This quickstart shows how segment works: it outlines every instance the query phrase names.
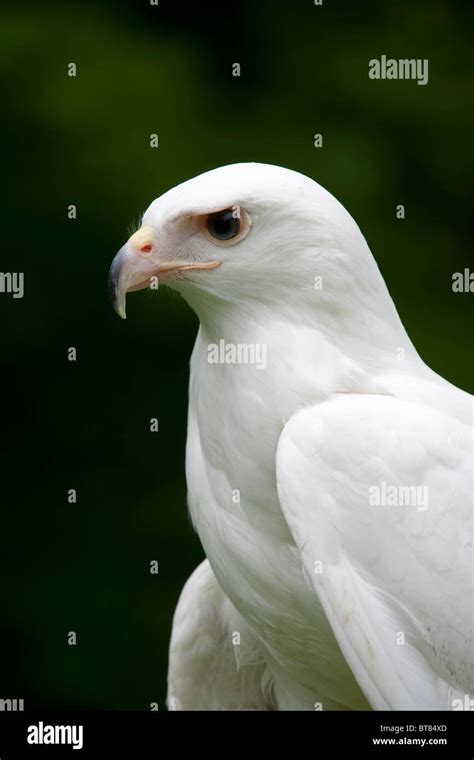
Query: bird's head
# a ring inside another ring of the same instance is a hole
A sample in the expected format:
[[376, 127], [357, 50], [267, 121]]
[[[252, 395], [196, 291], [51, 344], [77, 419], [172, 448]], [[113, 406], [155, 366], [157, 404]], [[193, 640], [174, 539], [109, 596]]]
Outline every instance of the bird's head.
[[311, 179], [294, 171], [276, 166], [256, 163], [243, 163], [221, 167], [198, 176], [175, 187], [153, 201], [143, 216], [142, 225], [119, 251], [110, 269], [109, 281], [115, 310], [124, 318], [126, 294], [131, 291], [166, 284], [178, 290], [198, 313], [213, 305], [230, 308], [237, 305], [250, 311], [251, 305], [276, 306], [281, 310], [283, 304], [300, 305], [306, 300], [313, 309], [319, 304], [336, 304], [342, 292], [358, 282], [365, 290], [367, 269], [376, 267], [360, 230], [343, 206], [327, 191]]

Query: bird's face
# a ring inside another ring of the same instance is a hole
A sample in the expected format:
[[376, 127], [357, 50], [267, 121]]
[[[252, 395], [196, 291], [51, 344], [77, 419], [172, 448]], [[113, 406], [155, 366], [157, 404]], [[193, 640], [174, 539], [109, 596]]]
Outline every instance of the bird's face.
[[355, 231], [362, 237], [351, 217], [329, 193], [310, 179], [293, 171], [269, 165], [248, 163], [225, 166], [194, 178], [174, 188], [155, 200], [144, 214], [141, 227], [129, 239], [116, 256], [110, 269], [109, 282], [115, 310], [125, 319], [126, 292], [148, 288], [156, 289], [162, 282], [176, 289], [194, 306], [202, 299], [208, 303], [213, 299], [223, 303], [280, 302], [296, 289], [314, 291], [314, 279], [324, 264], [323, 258], [336, 249], [340, 252], [343, 241]]

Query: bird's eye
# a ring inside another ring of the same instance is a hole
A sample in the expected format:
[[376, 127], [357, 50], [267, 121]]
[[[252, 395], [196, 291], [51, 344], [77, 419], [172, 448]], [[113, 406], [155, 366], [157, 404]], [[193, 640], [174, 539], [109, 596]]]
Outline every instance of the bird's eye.
[[237, 208], [230, 208], [215, 213], [209, 214], [207, 218], [207, 229], [211, 237], [221, 241], [225, 241], [230, 240], [238, 236], [241, 230], [240, 210]]
[[239, 242], [244, 239], [250, 230], [252, 225], [252, 221], [247, 211], [236, 205], [201, 216], [199, 220], [205, 234], [212, 243], [221, 246], [229, 246]]

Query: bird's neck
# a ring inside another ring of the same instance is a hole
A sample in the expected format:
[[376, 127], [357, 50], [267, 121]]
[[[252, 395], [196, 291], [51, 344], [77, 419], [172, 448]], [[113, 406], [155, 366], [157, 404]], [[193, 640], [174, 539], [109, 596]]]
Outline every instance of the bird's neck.
[[399, 318], [389, 294], [382, 310], [366, 309], [324, 309], [297, 307], [280, 303], [278, 309], [264, 308], [260, 303], [256, 307], [226, 304], [213, 304], [211, 308], [197, 309], [201, 324], [199, 340], [202, 350], [213, 351], [216, 362], [232, 361], [233, 356], [239, 361], [239, 346], [248, 346], [256, 361], [260, 360], [262, 372], [264, 360], [267, 368], [277, 376], [289, 366], [293, 366], [295, 371], [293, 381], [297, 383], [298, 367], [311, 369], [313, 383], [319, 378], [334, 385], [333, 390], [350, 391], [354, 385], [354, 378], [389, 372], [402, 373], [421, 361]]

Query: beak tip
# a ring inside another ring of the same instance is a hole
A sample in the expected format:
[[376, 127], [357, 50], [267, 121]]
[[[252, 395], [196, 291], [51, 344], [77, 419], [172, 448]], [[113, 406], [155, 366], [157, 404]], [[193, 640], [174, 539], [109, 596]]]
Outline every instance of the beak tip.
[[113, 303], [113, 306], [114, 310], [120, 318], [124, 320], [127, 318], [126, 315], [125, 304]]
[[108, 280], [108, 286], [110, 297], [114, 310], [122, 319], [126, 319], [126, 291], [123, 291], [120, 281], [120, 276], [123, 264], [123, 254], [124, 248], [122, 248], [114, 259], [110, 268]]

